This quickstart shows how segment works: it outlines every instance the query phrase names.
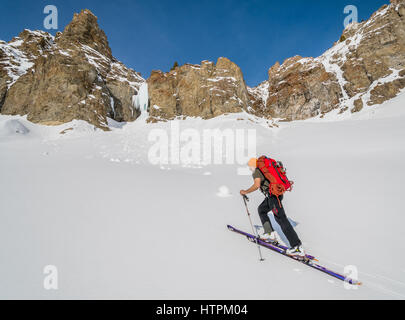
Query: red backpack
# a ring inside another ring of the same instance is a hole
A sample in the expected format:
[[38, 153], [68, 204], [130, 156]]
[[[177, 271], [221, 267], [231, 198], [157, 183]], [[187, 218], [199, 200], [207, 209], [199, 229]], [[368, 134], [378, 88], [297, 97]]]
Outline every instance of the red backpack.
[[263, 156], [258, 159], [257, 163], [257, 167], [263, 174], [270, 184], [269, 191], [270, 195], [275, 195], [278, 199], [278, 197], [283, 195], [287, 191], [292, 191], [293, 186], [294, 182], [289, 180], [286, 175], [286, 170], [281, 162], [277, 162], [276, 160], [265, 157], [267, 156]]

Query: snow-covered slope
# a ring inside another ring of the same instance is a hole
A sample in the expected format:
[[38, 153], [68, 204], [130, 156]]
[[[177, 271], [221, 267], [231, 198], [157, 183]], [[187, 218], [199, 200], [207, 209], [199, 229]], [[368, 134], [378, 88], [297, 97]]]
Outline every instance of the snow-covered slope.
[[[170, 134], [174, 122], [151, 124], [140, 121], [126, 124], [110, 122], [114, 127], [111, 132], [103, 132], [80, 120], [55, 127], [34, 125], [22, 117], [0, 116], [0, 245], [1, 251], [0, 298], [202, 298], [259, 299], [299, 298], [342, 299], [405, 299], [405, 247], [402, 237], [405, 222], [402, 186], [405, 176], [403, 161], [405, 155], [404, 94], [383, 105], [367, 109], [344, 121], [311, 120], [280, 124], [280, 128], [270, 128], [267, 122], [246, 114], [223, 116], [211, 120], [189, 119], [179, 122], [180, 130], [195, 129], [202, 133], [206, 129], [256, 130], [258, 154], [268, 154], [284, 161], [295, 184], [294, 192], [286, 196], [285, 207], [307, 249], [329, 267], [341, 272], [347, 264], [356, 266], [364, 285], [356, 290], [346, 290], [341, 282], [269, 251], [263, 251], [266, 261], [259, 263], [255, 246], [226, 229], [227, 223], [248, 231], [249, 225], [238, 191], [251, 185], [251, 177], [238, 174], [240, 165], [165, 164], [155, 166], [148, 161], [152, 144], [147, 138], [154, 128]], [[59, 290], [43, 290], [43, 270], [46, 265], [56, 265], [59, 276]], [[256, 208], [262, 199], [261, 194], [254, 194], [250, 204], [255, 224], [259, 224]]]

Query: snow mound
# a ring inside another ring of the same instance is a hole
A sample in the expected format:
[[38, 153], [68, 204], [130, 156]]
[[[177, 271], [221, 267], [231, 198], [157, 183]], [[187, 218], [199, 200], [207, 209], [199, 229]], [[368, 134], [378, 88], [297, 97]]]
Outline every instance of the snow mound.
[[30, 130], [19, 120], [15, 119], [10, 119], [12, 120], [5, 121], [4, 123], [0, 124], [0, 137], [3, 137], [17, 135], [25, 135], [29, 134]]
[[217, 197], [224, 198], [228, 198], [232, 196], [232, 195], [228, 187], [226, 186], [221, 186], [218, 190], [217, 195], [216, 193]]

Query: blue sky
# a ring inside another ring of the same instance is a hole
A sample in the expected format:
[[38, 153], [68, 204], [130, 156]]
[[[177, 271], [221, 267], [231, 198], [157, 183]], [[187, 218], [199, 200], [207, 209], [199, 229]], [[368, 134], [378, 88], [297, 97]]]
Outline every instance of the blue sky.
[[358, 7], [359, 20], [366, 19], [382, 5], [389, 3], [389, 0], [335, 0], [331, 1], [299, 0], [280, 1], [270, 0], [177, 0], [112, 0], [108, 1], [98, 0], [66, 0], [30, 1], [15, 0], [2, 2], [2, 9], [0, 15], [0, 39], [8, 41], [25, 28], [44, 30], [43, 21], [45, 17], [43, 10], [46, 4], [54, 4], [59, 10], [59, 32], [71, 21], [73, 13], [87, 7], [97, 16], [101, 27], [106, 32], [114, 56], [127, 65], [142, 73], [143, 77], [147, 78], [152, 70], [157, 69], [168, 71], [175, 61], [181, 63], [199, 63], [203, 60], [215, 60], [224, 55], [239, 65], [249, 86], [254, 86], [267, 79], [267, 70], [277, 61], [281, 62], [294, 55], [309, 56], [319, 56], [339, 38], [343, 30], [344, 8], [348, 5], [354, 5]]

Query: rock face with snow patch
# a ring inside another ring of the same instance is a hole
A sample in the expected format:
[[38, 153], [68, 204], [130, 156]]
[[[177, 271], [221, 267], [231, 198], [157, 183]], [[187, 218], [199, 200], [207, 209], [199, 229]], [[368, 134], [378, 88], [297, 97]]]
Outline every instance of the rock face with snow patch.
[[269, 70], [269, 80], [254, 88], [249, 88], [250, 103], [254, 113], [288, 120], [305, 119], [337, 109], [341, 112], [349, 110], [355, 113], [364, 107], [382, 103], [396, 96], [405, 85], [405, 0], [391, 0], [391, 4], [384, 6], [374, 14], [368, 21], [349, 25], [345, 30], [339, 42], [321, 56], [317, 58], [306, 58], [296, 57], [288, 59], [281, 65], [278, 63]]
[[249, 89], [249, 93], [251, 98], [251, 102], [254, 113], [260, 116], [266, 116], [274, 118], [283, 118], [287, 120], [297, 120], [304, 119], [316, 116], [320, 112], [325, 113], [332, 110], [339, 102], [341, 94], [337, 79], [333, 74], [327, 72], [322, 64], [311, 58], [304, 59], [298, 56], [285, 60], [281, 67], [278, 63], [269, 70], [269, 80], [263, 83], [257, 88]]
[[7, 91], [7, 85], [9, 81], [11, 81], [10, 77], [8, 75], [7, 69], [3, 66], [5, 66], [4, 61], [7, 58], [2, 49], [7, 44], [4, 42], [0, 42], [0, 113], [1, 111], [2, 106], [3, 106]]
[[141, 112], [134, 106], [133, 101], [141, 85], [145, 80], [135, 71], [126, 67], [112, 56], [106, 35], [98, 26], [96, 17], [88, 10], [82, 10], [80, 14], [75, 14], [73, 20], [62, 33], [57, 33], [55, 38], [45, 32], [24, 30], [19, 36], [8, 43], [0, 43], [0, 103], [1, 113], [15, 115], [27, 115], [27, 119], [33, 122], [48, 124], [58, 124], [77, 119], [84, 120], [103, 129], [107, 129], [107, 117], [120, 121], [131, 121], [136, 119]]
[[209, 61], [204, 61], [199, 65], [186, 64], [167, 73], [160, 71], [153, 71], [149, 79], [147, 80], [149, 89], [150, 108], [149, 112], [151, 121], [163, 119], [172, 119], [178, 116], [197, 116], [206, 119], [215, 117], [222, 114], [239, 112], [246, 108], [248, 104], [248, 94], [241, 70], [237, 65], [226, 58], [219, 58], [216, 64]]

